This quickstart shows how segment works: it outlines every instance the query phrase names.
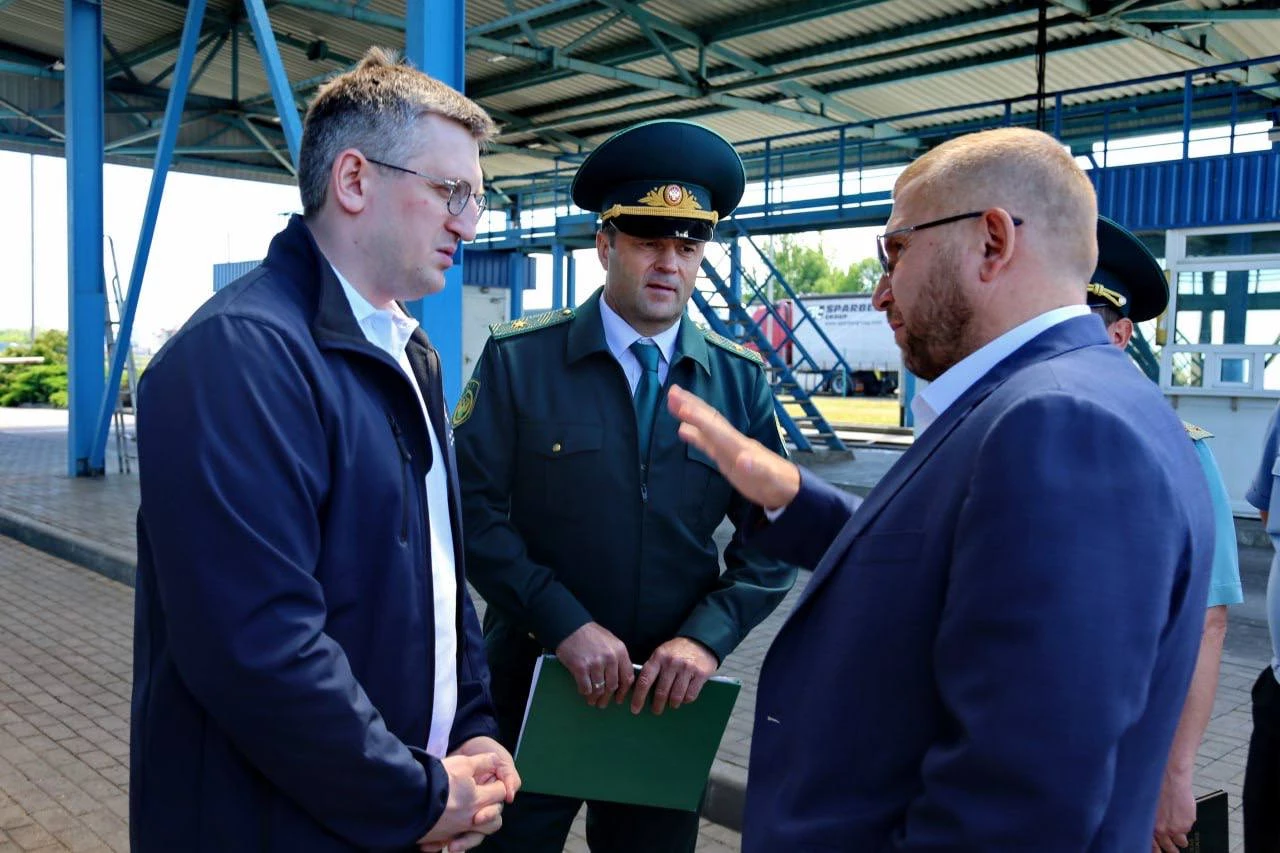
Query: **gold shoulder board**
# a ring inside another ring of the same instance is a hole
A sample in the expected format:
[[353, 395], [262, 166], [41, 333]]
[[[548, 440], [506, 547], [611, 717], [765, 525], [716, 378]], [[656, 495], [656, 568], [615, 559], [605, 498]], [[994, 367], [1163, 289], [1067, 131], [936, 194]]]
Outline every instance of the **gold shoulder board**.
[[521, 334], [539, 329], [548, 328], [566, 322], [574, 317], [575, 313], [573, 309], [566, 308], [546, 312], [490, 326], [490, 332], [493, 338], [499, 339]]
[[698, 327], [708, 342], [738, 356], [754, 362], [762, 366], [766, 363], [757, 352], [706, 328]]

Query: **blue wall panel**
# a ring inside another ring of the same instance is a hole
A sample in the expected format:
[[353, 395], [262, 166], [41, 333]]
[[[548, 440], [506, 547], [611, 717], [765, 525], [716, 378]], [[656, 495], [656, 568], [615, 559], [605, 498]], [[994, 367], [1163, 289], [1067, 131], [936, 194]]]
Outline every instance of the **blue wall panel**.
[[[512, 281], [511, 257], [514, 253], [506, 251], [475, 249], [467, 249], [462, 277], [465, 284], [509, 289]], [[536, 263], [534, 257], [524, 256], [521, 260], [523, 264], [523, 288], [527, 290], [535, 287]]]
[[1100, 211], [1134, 230], [1149, 230], [1251, 224], [1280, 221], [1280, 151], [1271, 150], [1093, 170], [1089, 174], [1098, 194]]
[[257, 268], [262, 261], [245, 261], [213, 264], [213, 291], [217, 292], [242, 276]]

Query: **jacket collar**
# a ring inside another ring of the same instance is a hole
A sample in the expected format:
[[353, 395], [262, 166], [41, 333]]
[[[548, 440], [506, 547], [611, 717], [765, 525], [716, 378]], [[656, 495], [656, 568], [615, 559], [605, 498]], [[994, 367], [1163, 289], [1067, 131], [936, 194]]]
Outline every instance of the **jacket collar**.
[[1005, 358], [974, 384], [931, 425], [887, 473], [859, 506], [819, 563], [796, 608], [811, 596], [825, 581], [851, 544], [880, 513], [881, 509], [897, 494], [965, 418], [983, 401], [1022, 368], [1089, 346], [1111, 346], [1102, 327], [1092, 315], [1071, 318], [1043, 332]]
[[[273, 268], [279, 275], [293, 282], [306, 292], [314, 293], [316, 310], [311, 323], [311, 331], [318, 344], [379, 350], [368, 341], [353, 312], [348, 298], [329, 261], [321, 251], [303, 217], [296, 214], [290, 217], [287, 227], [272, 239], [264, 264]], [[411, 343], [429, 349], [431, 345], [427, 336], [419, 325], [410, 338]]]
[[[569, 326], [567, 348], [568, 363], [573, 363], [596, 353], [611, 354], [606, 339], [599, 304], [603, 296], [603, 288], [599, 288], [578, 307]], [[709, 372], [708, 342], [686, 313], [682, 316], [672, 364], [678, 364], [682, 358], [689, 358], [700, 364], [704, 371]]]

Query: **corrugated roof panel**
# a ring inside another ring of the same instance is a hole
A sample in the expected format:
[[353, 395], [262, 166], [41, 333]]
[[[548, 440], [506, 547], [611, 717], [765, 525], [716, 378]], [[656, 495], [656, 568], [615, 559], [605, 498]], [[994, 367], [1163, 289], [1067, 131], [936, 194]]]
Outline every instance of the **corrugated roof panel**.
[[[1033, 57], [994, 67], [987, 66], [876, 85], [850, 88], [841, 93], [842, 100], [875, 115], [893, 115], [985, 101], [1034, 95], [1036, 88], [1036, 63]], [[1062, 54], [1050, 55], [1046, 63], [1046, 86], [1049, 91], [1072, 89], [1096, 84], [1122, 81], [1131, 78], [1134, 67], [1142, 67], [1153, 74], [1187, 69], [1188, 63], [1162, 51], [1132, 40]]]
[[699, 0], [695, 3], [687, 0], [652, 0], [644, 5], [644, 10], [665, 19], [676, 22], [689, 29], [707, 28], [716, 23], [739, 20], [757, 12], [785, 7], [774, 0]]
[[[568, 100], [585, 98], [598, 99], [603, 102], [613, 99], [610, 92], [630, 88], [629, 83], [603, 78], [590, 78], [580, 75], [561, 80], [488, 98], [485, 102], [487, 107], [512, 112], [533, 108], [540, 113], [550, 110], [552, 106]], [[648, 93], [636, 96], [643, 100]], [[600, 107], [606, 106], [601, 102]]]
[[[867, 46], [883, 50], [886, 42], [896, 47], [918, 45], [953, 35], [969, 33], [1028, 19], [1025, 12], [1012, 17], [1002, 11], [1003, 3], [978, 0], [896, 0], [896, 2], [874, 4], [862, 8], [773, 29], [726, 42], [728, 47], [760, 56], [767, 56], [797, 51], [828, 54], [837, 59], [846, 52], [837, 50], [841, 42], [854, 38], [875, 39]], [[958, 15], [968, 15], [970, 20], [963, 25], [941, 32], [910, 35], [917, 28], [924, 30]], [[1056, 9], [1051, 12], [1051, 19], [1061, 17], [1063, 13]], [[1033, 11], [1029, 17], [1033, 22], [1036, 15]]]
[[[1013, 10], [998, 0], [882, 0], [716, 42], [814, 85], [830, 87], [847, 115], [885, 116], [1029, 94], [1035, 90], [1035, 9]], [[465, 56], [469, 85], [509, 82], [519, 88], [483, 99], [490, 110], [531, 114], [532, 127], [505, 134], [504, 142], [532, 142], [538, 129], [551, 128], [596, 142], [617, 126], [658, 116], [707, 113], [701, 120], [736, 141], [809, 128], [808, 120], [758, 109], [724, 110], [708, 101], [650, 89], [634, 94], [634, 82], [609, 73], [570, 73], [549, 82], [539, 62], [511, 57], [495, 62], [491, 51], [471, 48]], [[1047, 83], [1050, 89], [1109, 83], [1190, 67], [1188, 60], [1104, 30], [1105, 21], [1087, 22], [1056, 6], [1050, 10], [1053, 47], [1084, 39], [1092, 45], [1049, 54]], [[369, 43], [401, 48], [403, 31], [276, 3], [269, 12], [291, 82], [328, 75], [361, 56]], [[642, 27], [604, 3], [585, 2], [531, 19], [534, 44], [562, 49], [575, 43], [574, 57], [596, 61], [630, 45], [641, 57], [622, 64], [623, 70], [662, 80], [680, 80], [663, 53], [655, 52]], [[649, 0], [640, 9], [707, 38], [769, 16], [790, 15], [786, 0]], [[144, 45], [175, 42], [183, 21], [183, 8], [172, 0], [131, 0], [104, 5], [106, 34], [120, 54], [133, 55]], [[0, 8], [0, 33], [16, 49], [52, 60], [63, 54], [63, 0], [17, 0]], [[787, 108], [797, 106], [782, 77], [758, 81], [712, 51], [706, 58], [710, 83], [726, 93]], [[1214, 23], [1227, 52], [1259, 57], [1280, 49], [1280, 21]], [[61, 82], [0, 74], [0, 92], [22, 108], [53, 110], [61, 100]], [[468, 27], [547, 7], [546, 0], [467, 0]], [[224, 168], [247, 174], [274, 162], [241, 127], [219, 135], [211, 144], [248, 151]], [[240, 99], [262, 98], [269, 91], [250, 33], [241, 29]], [[230, 47], [224, 46], [193, 89], [199, 97], [227, 99], [232, 89]], [[533, 156], [495, 152], [483, 161], [489, 175], [543, 170], [553, 161]], [[988, 109], [973, 108], [901, 121], [903, 131], [918, 132], [935, 123], [995, 113]], [[1122, 97], [1181, 85], [1176, 81], [1139, 84], [1071, 97], [1072, 101]], [[178, 143], [186, 147], [221, 129], [219, 120], [189, 116]], [[211, 0], [205, 24], [211, 33], [225, 26], [242, 0]], [[137, 133], [139, 124], [127, 114], [112, 111], [106, 119], [109, 140]], [[175, 60], [172, 49], [133, 69], [144, 82], [163, 72]], [[358, 8], [399, 18], [405, 16], [405, 0], [364, 0]], [[670, 33], [662, 37], [687, 70], [696, 68], [698, 54]], [[1188, 0], [1180, 8], [1270, 8], [1243, 0]], [[508, 25], [486, 32], [487, 37], [522, 44], [531, 42], [523, 27]], [[0, 128], [17, 135], [40, 132], [12, 115], [0, 118]], [[61, 127], [61, 114], [46, 116], [49, 125]], [[145, 116], [157, 119], [164, 104], [157, 104]], [[1193, 37], [1204, 33], [1207, 24], [1189, 29]], [[309, 60], [308, 49], [325, 55]]]
[[1215, 27], [1222, 36], [1248, 56], [1263, 56], [1280, 52], [1280, 20], [1251, 20], [1246, 23], [1226, 24], [1219, 24]]

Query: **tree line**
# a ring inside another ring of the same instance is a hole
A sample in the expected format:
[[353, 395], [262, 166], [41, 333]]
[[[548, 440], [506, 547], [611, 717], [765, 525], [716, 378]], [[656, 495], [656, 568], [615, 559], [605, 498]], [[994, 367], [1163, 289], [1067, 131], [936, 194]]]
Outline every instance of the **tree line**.
[[43, 357], [43, 363], [21, 364], [0, 364], [0, 407], [40, 404], [66, 408], [68, 404], [68, 367], [67, 360], [68, 346], [67, 333], [60, 330], [45, 330], [38, 333], [33, 343], [29, 341], [28, 332], [0, 331], [0, 357]]
[[841, 268], [833, 264], [825, 252], [820, 239], [816, 247], [805, 245], [795, 235], [785, 234], [775, 239], [771, 260], [795, 293], [805, 294], [871, 293], [881, 278], [880, 264], [876, 258], [866, 258]]

